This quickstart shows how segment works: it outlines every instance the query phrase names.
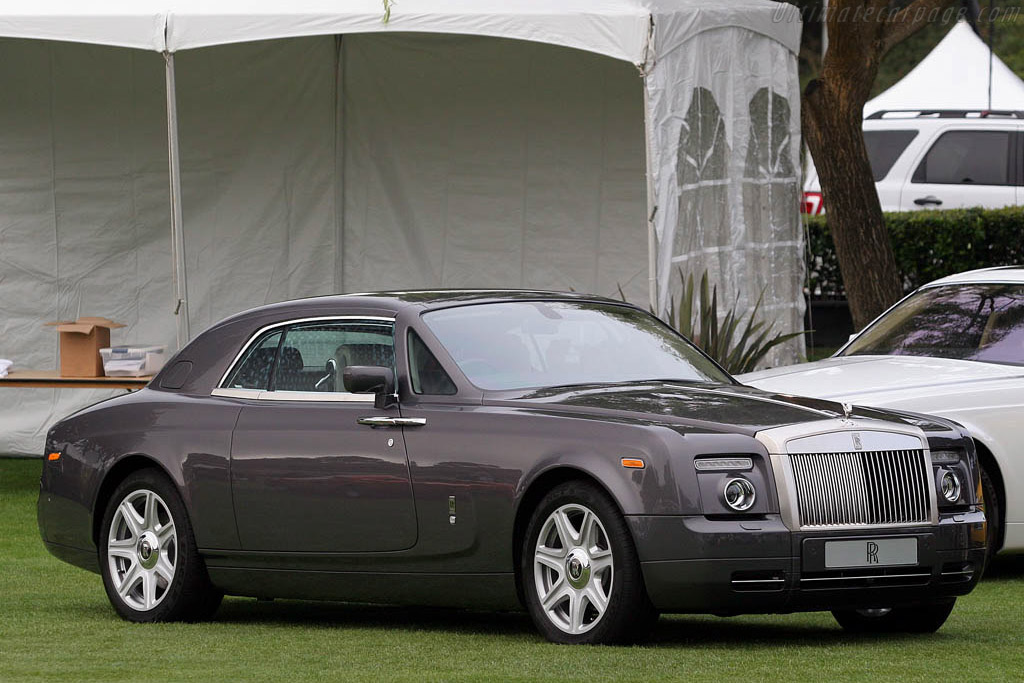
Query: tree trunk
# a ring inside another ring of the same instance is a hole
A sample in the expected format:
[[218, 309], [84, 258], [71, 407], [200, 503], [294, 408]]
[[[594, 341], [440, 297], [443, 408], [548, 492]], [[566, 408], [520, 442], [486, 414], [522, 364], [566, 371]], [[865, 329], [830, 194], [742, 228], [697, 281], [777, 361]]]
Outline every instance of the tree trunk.
[[902, 292], [888, 230], [885, 225], [863, 137], [862, 114], [867, 95], [862, 84], [866, 80], [868, 89], [875, 78], [865, 79], [861, 73], [857, 83], [844, 82], [844, 78], [825, 78], [809, 83], [803, 99], [802, 116], [803, 133], [818, 172], [823, 198], [855, 329], [860, 330], [900, 298]]
[[863, 110], [883, 57], [895, 45], [936, 19], [938, 11], [953, 5], [952, 0], [911, 0], [907, 5], [887, 0], [829, 0], [825, 19], [829, 38], [827, 51], [822, 61], [821, 77], [809, 83], [803, 96], [802, 119], [803, 134], [818, 171], [822, 193], [855, 328], [861, 329], [901, 297], [902, 292], [889, 235], [885, 225], [864, 142], [862, 127]]

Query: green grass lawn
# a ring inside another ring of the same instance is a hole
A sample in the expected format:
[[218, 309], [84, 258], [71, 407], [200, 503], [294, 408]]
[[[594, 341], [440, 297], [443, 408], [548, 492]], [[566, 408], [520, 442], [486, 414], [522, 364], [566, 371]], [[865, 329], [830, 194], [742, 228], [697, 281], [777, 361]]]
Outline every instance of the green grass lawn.
[[785, 680], [1022, 680], [1024, 673], [1024, 561], [1003, 561], [971, 596], [962, 598], [946, 626], [936, 636], [852, 637], [841, 632], [828, 614], [743, 617], [663, 617], [652, 642], [644, 647], [564, 647], [543, 642], [524, 615], [283, 601], [262, 602], [228, 597], [212, 623], [137, 625], [120, 620], [109, 606], [98, 576], [55, 560], [42, 547], [36, 527], [35, 505], [41, 461], [0, 459], [0, 681], [31, 680], [321, 680], [382, 678], [412, 680], [483, 679], [625, 680], [659, 678], [724, 681]]

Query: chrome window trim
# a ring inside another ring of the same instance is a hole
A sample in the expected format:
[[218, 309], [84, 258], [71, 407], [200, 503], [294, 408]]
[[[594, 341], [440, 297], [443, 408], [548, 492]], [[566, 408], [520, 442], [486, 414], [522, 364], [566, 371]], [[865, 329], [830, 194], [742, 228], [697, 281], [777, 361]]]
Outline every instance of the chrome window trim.
[[211, 393], [212, 396], [216, 396], [229, 398], [258, 399], [262, 390], [256, 389], [235, 388], [217, 387]]
[[302, 401], [374, 403], [376, 397], [372, 394], [356, 394], [348, 392], [318, 392], [296, 391], [261, 391], [257, 400], [268, 401]]
[[332, 402], [374, 403], [376, 396], [369, 394], [355, 394], [347, 392], [313, 392], [291, 391], [277, 391], [273, 392], [253, 389], [246, 389], [216, 388], [210, 395], [220, 397], [267, 401], [301, 401]]
[[[927, 487], [931, 520], [923, 522], [875, 525], [860, 525], [850, 524], [827, 526], [802, 527], [799, 512], [796, 478], [790, 453], [812, 453], [826, 445], [845, 452], [860, 450], [854, 447], [852, 433], [857, 432], [863, 439], [868, 437], [871, 448], [864, 444], [862, 450], [898, 450], [913, 443], [916, 449], [923, 450], [928, 471], [932, 471], [931, 454], [925, 432], [918, 427], [865, 419], [839, 419], [784, 426], [760, 431], [754, 436], [767, 450], [774, 476], [782, 520], [791, 531], [812, 530], [816, 531], [839, 530], [869, 530], [899, 527], [925, 527], [939, 523], [937, 495], [934, 485]], [[883, 449], [879, 449], [874, 441], [887, 439], [899, 440]], [[796, 450], [790, 451], [790, 442], [801, 442], [794, 444]], [[850, 447], [845, 446], [848, 438]]]
[[[347, 392], [273, 392], [260, 389], [235, 388], [223, 386], [255, 341], [271, 330], [304, 323], [327, 322], [340, 322], [363, 321], [390, 324], [394, 329], [395, 317], [355, 315], [332, 315], [301, 318], [277, 322], [264, 326], [253, 333], [235, 357], [210, 395], [214, 396], [260, 400], [290, 401], [355, 402], [374, 402], [374, 397], [367, 394], [354, 394]], [[283, 396], [271, 396], [279, 393]]]

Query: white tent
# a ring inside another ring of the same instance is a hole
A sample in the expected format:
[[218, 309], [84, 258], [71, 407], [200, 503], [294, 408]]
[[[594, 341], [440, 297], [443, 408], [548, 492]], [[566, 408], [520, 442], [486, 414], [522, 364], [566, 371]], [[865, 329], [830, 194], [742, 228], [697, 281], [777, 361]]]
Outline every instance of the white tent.
[[[799, 119], [796, 58], [801, 25], [794, 7], [765, 0], [739, 0], [712, 7], [697, 0], [400, 0], [384, 24], [381, 0], [269, 2], [119, 0], [88, 6], [66, 0], [45, 0], [0, 11], [0, 333], [0, 353], [21, 368], [55, 367], [56, 339], [41, 322], [81, 315], [105, 315], [127, 324], [114, 342], [175, 342], [240, 309], [270, 301], [331, 292], [410, 287], [532, 287], [616, 294], [666, 310], [677, 285], [677, 269], [708, 270], [728, 300], [742, 289], [741, 306], [765, 290], [765, 301], [780, 330], [798, 329], [802, 318], [800, 230], [797, 214]], [[104, 393], [9, 389], [0, 394], [0, 452], [40, 452], [46, 425]]]
[[[989, 65], [990, 53], [988, 47], [966, 21], [959, 21], [928, 55], [901, 80], [868, 102], [863, 110], [866, 117], [883, 110], [973, 109], [989, 109]], [[996, 56], [992, 55], [992, 91], [991, 110], [1024, 110], [1024, 82]]]

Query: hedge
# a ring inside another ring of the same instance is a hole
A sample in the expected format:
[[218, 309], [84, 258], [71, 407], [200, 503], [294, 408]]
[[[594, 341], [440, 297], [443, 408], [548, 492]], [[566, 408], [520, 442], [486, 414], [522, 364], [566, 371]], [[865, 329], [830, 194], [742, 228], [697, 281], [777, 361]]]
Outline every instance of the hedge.
[[[994, 266], [1024, 264], [1024, 206], [1000, 209], [965, 209], [887, 213], [885, 218], [891, 237], [898, 270], [906, 293], [933, 280], [962, 271]], [[805, 216], [807, 235], [807, 266], [810, 296], [816, 299], [846, 298], [838, 263], [826, 216]]]

